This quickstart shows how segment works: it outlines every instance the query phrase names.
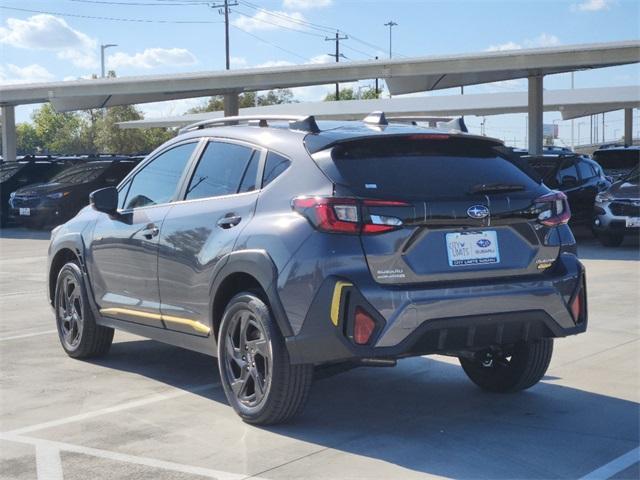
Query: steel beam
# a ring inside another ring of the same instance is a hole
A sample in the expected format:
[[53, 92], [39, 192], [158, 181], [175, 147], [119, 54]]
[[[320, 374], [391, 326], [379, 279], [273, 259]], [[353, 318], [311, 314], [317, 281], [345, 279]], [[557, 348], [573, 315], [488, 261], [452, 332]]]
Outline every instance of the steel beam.
[[624, 145], [629, 146], [633, 144], [633, 108], [625, 108], [624, 113]]
[[15, 119], [15, 108], [12, 106], [1, 106], [2, 120], [2, 154], [4, 161], [16, 161], [16, 147], [17, 141]]
[[224, 106], [224, 117], [235, 116], [239, 116], [239, 95], [236, 93], [228, 93], [224, 95], [224, 100], [223, 98]]
[[528, 150], [530, 155], [538, 155], [542, 154], [543, 148], [543, 75], [537, 75], [528, 77]]

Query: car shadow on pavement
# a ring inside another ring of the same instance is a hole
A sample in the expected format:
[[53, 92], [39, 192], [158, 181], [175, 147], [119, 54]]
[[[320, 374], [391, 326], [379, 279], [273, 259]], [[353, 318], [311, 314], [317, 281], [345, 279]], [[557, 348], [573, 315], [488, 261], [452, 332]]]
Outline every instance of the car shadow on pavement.
[[[283, 475], [293, 477], [306, 477], [311, 464], [318, 462], [322, 478], [336, 478], [361, 466], [365, 478], [372, 464], [365, 466], [361, 457], [379, 460], [416, 472], [455, 478], [524, 478], [579, 477], [628, 452], [640, 441], [638, 418], [640, 405], [635, 402], [554, 384], [562, 379], [549, 375], [540, 384], [525, 392], [507, 395], [485, 393], [471, 384], [457, 364], [442, 361], [442, 357], [419, 357], [400, 361], [396, 368], [360, 368], [315, 382], [305, 412], [292, 423], [262, 428], [276, 434], [325, 447], [319, 455], [286, 466]], [[135, 373], [189, 391], [195, 386], [219, 381], [215, 360], [207, 356], [151, 341], [141, 340], [114, 344], [108, 356], [93, 363], [106, 367]], [[227, 403], [221, 387], [195, 393], [217, 402]], [[353, 455], [335, 456], [334, 452], [345, 452]], [[229, 407], [228, 416], [236, 415]]]
[[51, 234], [50, 230], [39, 230], [23, 228], [0, 228], [0, 238], [9, 239], [25, 239], [42, 240], [46, 240], [50, 238]]

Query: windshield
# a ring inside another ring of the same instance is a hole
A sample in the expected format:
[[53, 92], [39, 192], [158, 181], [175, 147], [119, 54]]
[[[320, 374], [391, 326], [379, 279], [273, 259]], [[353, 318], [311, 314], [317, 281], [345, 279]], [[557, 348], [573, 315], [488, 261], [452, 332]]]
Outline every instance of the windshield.
[[14, 163], [12, 164], [4, 164], [0, 166], [0, 182], [4, 182], [8, 180], [18, 172], [24, 165], [19, 163]]
[[624, 149], [612, 150], [605, 150], [597, 151], [593, 154], [593, 158], [601, 165], [604, 170], [629, 170], [637, 167], [640, 162], [640, 150], [634, 149], [622, 150]]
[[85, 164], [74, 166], [64, 170], [49, 181], [52, 183], [71, 184], [86, 183], [97, 179], [111, 164], [111, 162], [94, 162]]

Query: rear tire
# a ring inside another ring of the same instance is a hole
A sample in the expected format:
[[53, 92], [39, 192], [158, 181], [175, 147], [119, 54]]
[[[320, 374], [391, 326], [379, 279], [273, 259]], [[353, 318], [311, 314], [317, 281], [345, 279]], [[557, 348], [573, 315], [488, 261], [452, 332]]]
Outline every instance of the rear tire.
[[623, 243], [624, 239], [624, 235], [611, 233], [602, 233], [598, 234], [598, 238], [602, 245], [609, 247], [618, 247]]
[[228, 401], [241, 418], [249, 424], [264, 425], [286, 422], [301, 412], [306, 402], [313, 378], [313, 366], [305, 364], [291, 364], [285, 342], [265, 302], [252, 292], [242, 292], [233, 297], [228, 304], [223, 315], [218, 337], [218, 359], [221, 381]]
[[516, 392], [530, 388], [541, 380], [547, 371], [553, 353], [553, 339], [544, 338], [534, 342], [521, 342], [517, 344], [507, 354], [494, 355], [491, 361], [483, 363], [480, 359], [459, 358], [462, 368], [470, 379], [481, 388], [488, 391], [500, 393]]
[[80, 267], [76, 262], [68, 262], [62, 268], [58, 274], [54, 299], [54, 305], [57, 329], [62, 347], [69, 356], [75, 358], [87, 358], [105, 355], [109, 350], [112, 343], [114, 332], [112, 328], [104, 327], [97, 324], [90, 307]]

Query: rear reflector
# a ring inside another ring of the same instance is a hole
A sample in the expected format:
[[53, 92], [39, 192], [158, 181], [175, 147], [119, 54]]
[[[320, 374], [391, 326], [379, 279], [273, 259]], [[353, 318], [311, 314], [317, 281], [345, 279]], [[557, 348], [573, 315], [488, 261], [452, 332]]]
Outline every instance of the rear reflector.
[[362, 307], [356, 307], [355, 313], [354, 332], [353, 337], [355, 344], [364, 345], [368, 343], [374, 330], [376, 325], [375, 322], [367, 312]]
[[571, 312], [575, 322], [578, 323], [582, 320], [583, 306], [583, 291], [581, 287], [580, 289], [576, 294], [570, 306]]

